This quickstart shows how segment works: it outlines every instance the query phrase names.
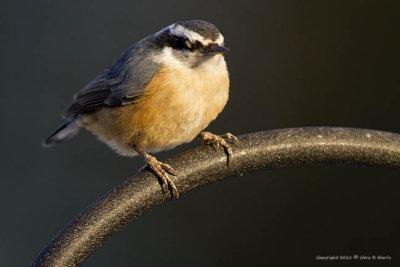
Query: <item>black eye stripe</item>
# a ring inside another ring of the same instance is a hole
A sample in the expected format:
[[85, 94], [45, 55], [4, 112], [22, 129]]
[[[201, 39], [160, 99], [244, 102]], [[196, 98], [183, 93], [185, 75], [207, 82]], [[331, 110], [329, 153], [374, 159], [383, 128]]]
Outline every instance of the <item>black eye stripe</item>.
[[218, 45], [217, 43], [209, 43], [208, 45], [204, 45], [198, 41], [197, 40], [198, 49], [205, 50], [209, 49], [215, 46], [219, 46]]
[[[155, 35], [153, 40], [153, 44], [158, 48], [169, 47], [179, 50], [198, 51], [202, 52], [215, 46], [222, 45], [222, 46], [225, 44], [220, 44], [213, 42], [205, 45], [198, 40], [191, 42], [189, 38], [183, 35], [176, 35], [168, 29], [159, 34]], [[217, 40], [214, 37], [213, 40]]]
[[193, 49], [187, 44], [191, 44], [189, 39], [182, 37], [178, 36], [170, 35], [168, 39], [167, 40], [167, 45], [173, 48], [178, 49]]
[[213, 46], [219, 45], [215, 43], [211, 43], [207, 45], [202, 44], [200, 41], [191, 42], [187, 37], [181, 36], [169, 35], [169, 37], [167, 41], [167, 45], [175, 49], [181, 49], [181, 50], [185, 49], [193, 51], [196, 50], [205, 50]]

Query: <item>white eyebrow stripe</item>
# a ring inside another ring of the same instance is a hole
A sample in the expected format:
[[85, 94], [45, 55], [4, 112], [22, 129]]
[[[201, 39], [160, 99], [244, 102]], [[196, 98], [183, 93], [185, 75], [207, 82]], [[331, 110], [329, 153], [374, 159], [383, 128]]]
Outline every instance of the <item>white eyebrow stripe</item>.
[[205, 45], [206, 45], [212, 42], [211, 40], [207, 39], [204, 38], [204, 37], [197, 33], [187, 29], [180, 25], [174, 25], [171, 29], [171, 34], [178, 36], [187, 37], [192, 42], [198, 41]]
[[[180, 36], [189, 38], [189, 39], [193, 44], [196, 40], [197, 41], [201, 42], [203, 45], [207, 45], [211, 43], [215, 43], [213, 41], [209, 39], [205, 39], [204, 37], [197, 33], [188, 29], [187, 29], [180, 25], [176, 25], [174, 24], [170, 26], [170, 30], [172, 35]], [[219, 32], [219, 36], [215, 42], [218, 43], [220, 45], [222, 44], [224, 39], [222, 35]]]

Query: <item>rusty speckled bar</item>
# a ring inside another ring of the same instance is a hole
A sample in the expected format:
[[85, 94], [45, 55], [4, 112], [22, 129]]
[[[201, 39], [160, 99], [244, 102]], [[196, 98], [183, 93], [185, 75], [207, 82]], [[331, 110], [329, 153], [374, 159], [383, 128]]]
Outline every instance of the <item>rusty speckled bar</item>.
[[[216, 152], [210, 147], [199, 147], [164, 161], [178, 171], [179, 175], [173, 178], [179, 191], [183, 193], [206, 183], [256, 170], [315, 164], [334, 164], [391, 168], [400, 168], [400, 135], [392, 133], [373, 130], [345, 128], [317, 127], [309, 128], [296, 128], [275, 130], [243, 135], [239, 138], [240, 142], [239, 146], [233, 146], [234, 156], [232, 163], [228, 168], [226, 164], [226, 156], [223, 151]], [[69, 223], [44, 249], [33, 262], [31, 266], [75, 266], [80, 264], [92, 253], [116, 232], [120, 230], [134, 219], [155, 206], [170, 199], [169, 194], [163, 194], [160, 185], [155, 177], [151, 172], [144, 170], [134, 177], [117, 186], [91, 205]]]

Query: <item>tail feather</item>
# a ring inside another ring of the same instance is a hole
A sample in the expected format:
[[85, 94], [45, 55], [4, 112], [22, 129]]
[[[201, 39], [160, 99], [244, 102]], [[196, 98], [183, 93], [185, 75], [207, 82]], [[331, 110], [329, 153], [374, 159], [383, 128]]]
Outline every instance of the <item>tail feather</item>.
[[60, 125], [59, 126], [53, 133], [42, 142], [42, 146], [46, 147], [50, 147], [55, 145], [65, 140], [67, 140], [71, 138], [79, 132], [80, 128], [80, 127], [77, 122], [75, 117], [69, 119]]

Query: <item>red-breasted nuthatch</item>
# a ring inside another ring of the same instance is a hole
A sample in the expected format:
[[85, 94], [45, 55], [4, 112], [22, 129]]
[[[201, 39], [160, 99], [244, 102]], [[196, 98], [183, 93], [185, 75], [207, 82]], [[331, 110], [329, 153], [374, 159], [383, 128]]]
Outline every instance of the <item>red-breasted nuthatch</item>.
[[161, 179], [164, 192], [170, 190], [172, 195], [178, 197], [179, 192], [168, 174], [176, 175], [175, 170], [170, 166], [161, 162], [147, 153], [162, 151], [192, 140], [198, 135], [205, 144], [223, 147], [228, 155], [228, 164], [232, 156], [232, 150], [225, 140], [238, 141], [231, 133], [219, 136], [206, 132], [200, 132], [214, 120], [223, 109], [228, 100], [229, 80], [226, 64], [223, 55], [228, 49], [224, 46], [224, 37], [214, 25], [206, 21], [194, 20], [175, 23], [147, 37], [129, 47], [111, 66], [75, 94], [73, 101], [63, 115], [66, 120], [43, 142], [43, 146], [51, 146], [74, 136], [81, 128], [85, 128], [97, 136], [119, 154], [129, 156], [142, 155], [149, 166]]

